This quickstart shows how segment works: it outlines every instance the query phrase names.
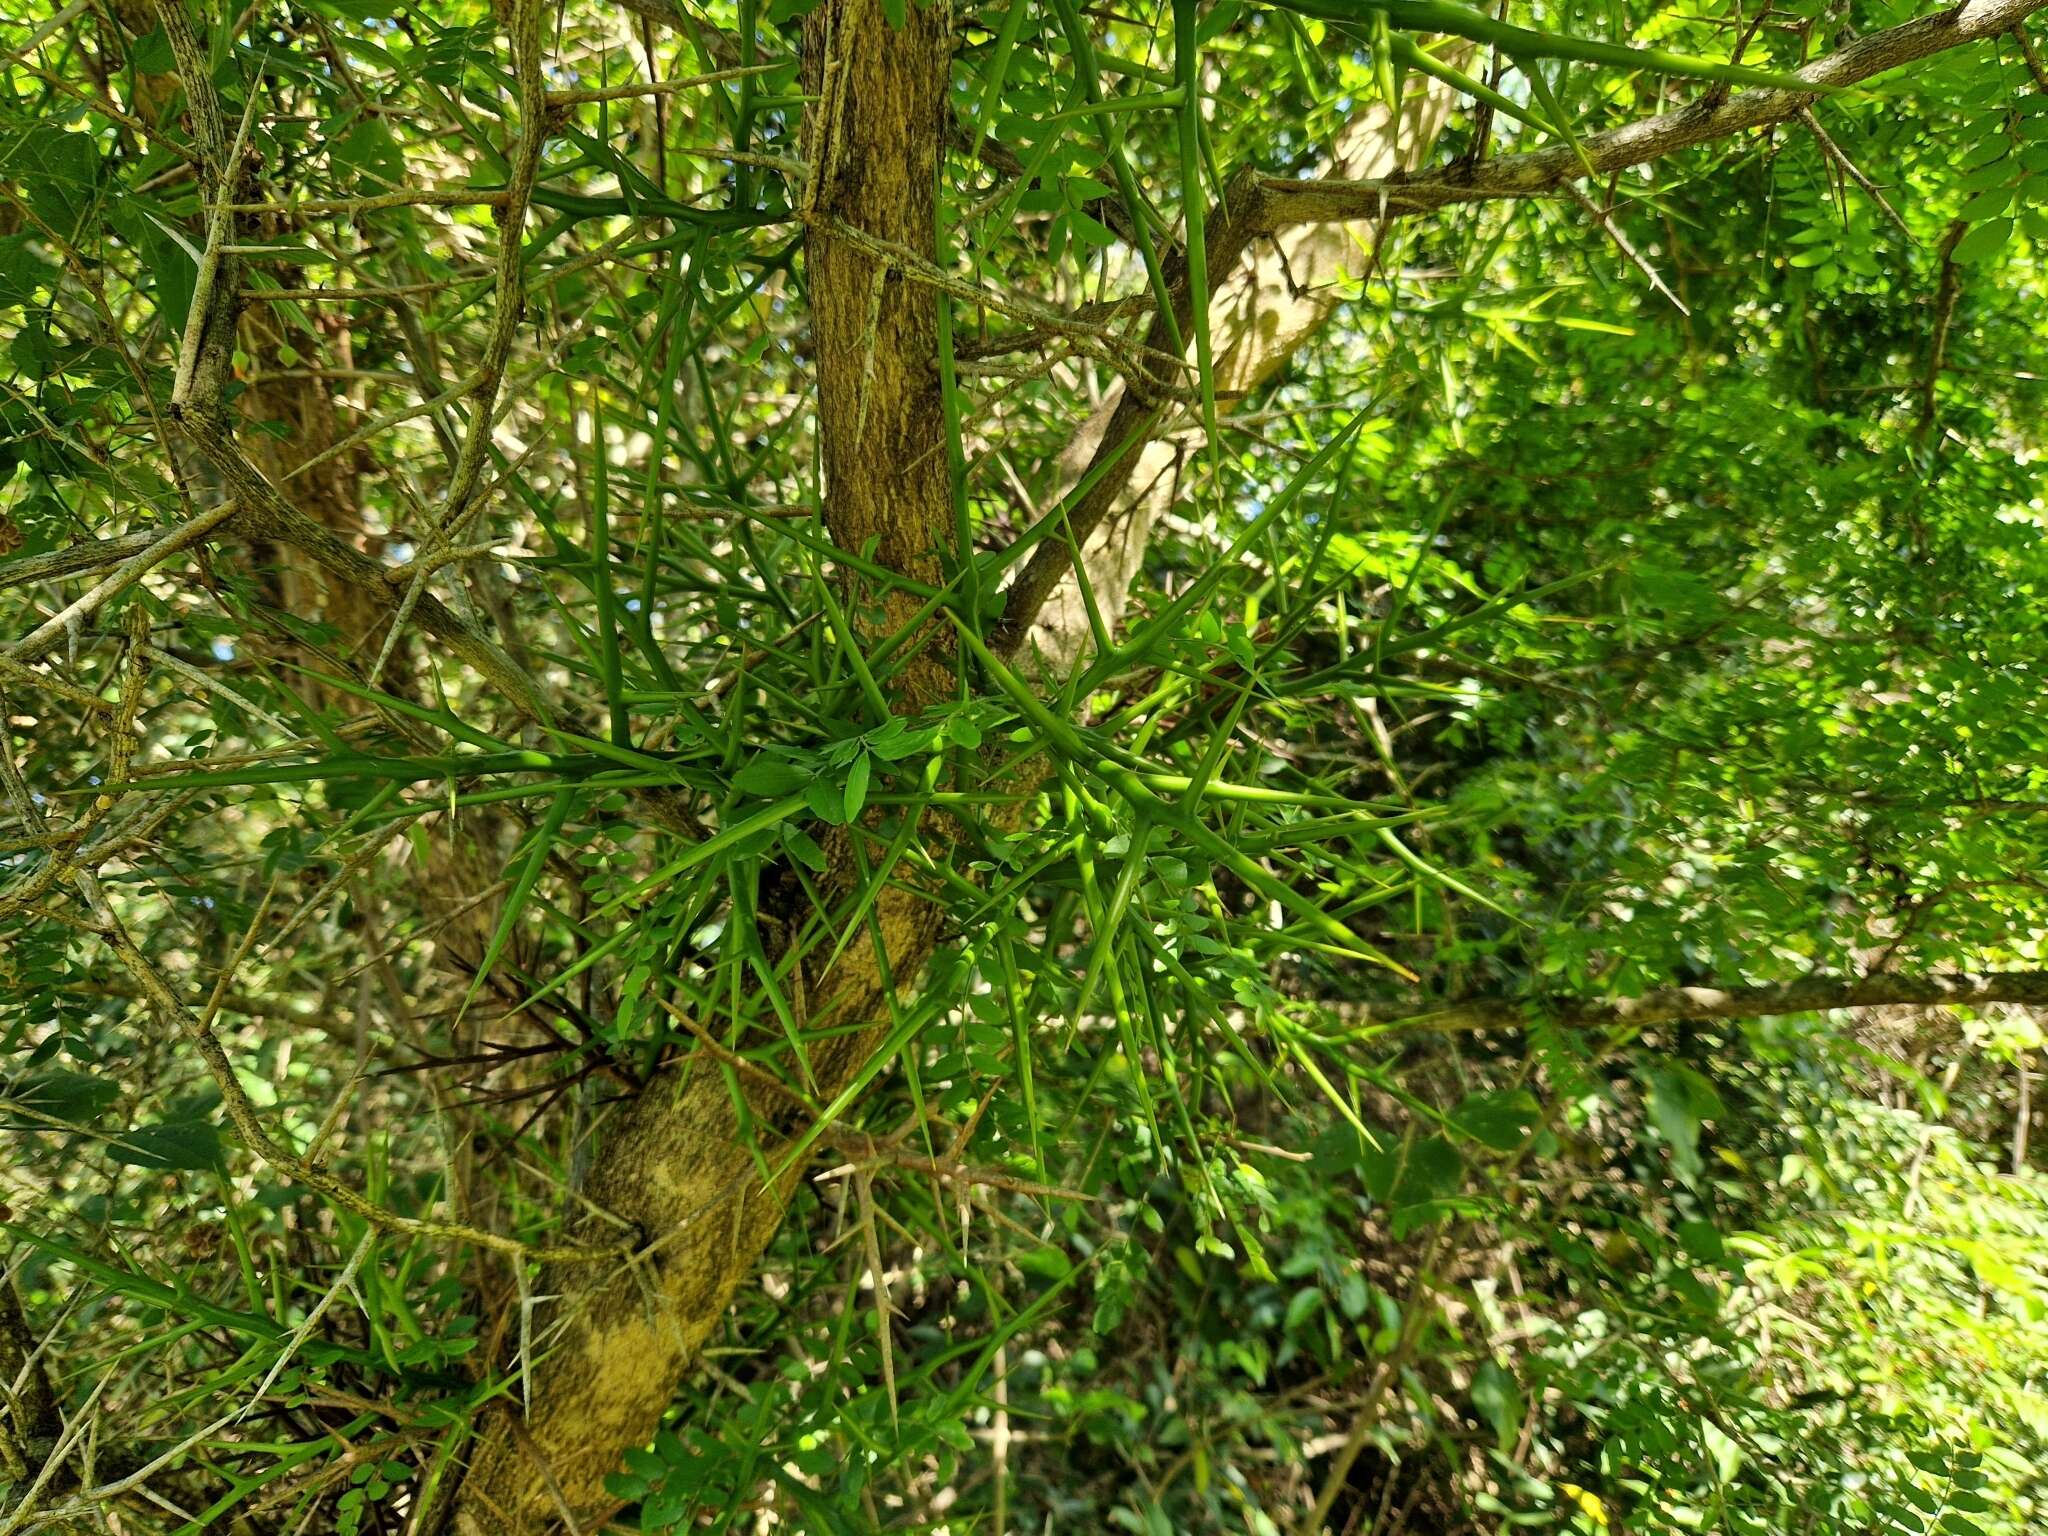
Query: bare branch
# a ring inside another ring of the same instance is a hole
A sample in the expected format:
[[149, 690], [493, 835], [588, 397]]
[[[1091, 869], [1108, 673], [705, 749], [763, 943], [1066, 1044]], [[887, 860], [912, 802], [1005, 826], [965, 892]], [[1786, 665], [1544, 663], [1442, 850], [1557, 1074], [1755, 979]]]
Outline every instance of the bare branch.
[[1832, 138], [1809, 107], [1800, 107], [1798, 116], [1831, 160], [1868, 195], [1911, 242], [1916, 238], [1909, 226], [1876, 185]]
[[39, 659], [71, 626], [81, 623], [106, 603], [177, 552], [204, 541], [214, 530], [233, 516], [237, 506], [230, 500], [210, 509], [158, 537], [100, 582], [38, 626], [33, 632], [4, 650], [9, 660], [25, 664]]
[[1774, 89], [1744, 91], [1716, 104], [1710, 97], [1693, 105], [1584, 138], [1578, 147], [1561, 146], [1408, 176], [1359, 181], [1258, 176], [1259, 230], [1266, 233], [1300, 222], [1411, 215], [1455, 204], [1548, 196], [1592, 172], [1602, 174], [1642, 165], [1684, 149], [1794, 118], [1825, 92], [1847, 88], [1924, 58], [2015, 30], [2024, 19], [2047, 6], [2048, 0], [1965, 0], [1947, 11], [1862, 38], [1796, 71], [1798, 78], [1814, 87], [1812, 94]]
[[1960, 293], [1960, 281], [1954, 253], [1968, 227], [1964, 220], [1958, 219], [1951, 223], [1939, 249], [1939, 276], [1935, 301], [1935, 316], [1927, 363], [1921, 386], [1921, 409], [1915, 431], [1923, 439], [1933, 426], [1937, 415], [1938, 384], [1945, 367], [1950, 332]]
[[1634, 997], [1483, 999], [1456, 1003], [1421, 1013], [1404, 1004], [1344, 1005], [1338, 1010], [1347, 1021], [1377, 1030], [1454, 1033], [1525, 1030], [1532, 1022], [1546, 1020], [1571, 1028], [1647, 1028], [1684, 1019], [1736, 1020], [1788, 1014], [1886, 1006], [1979, 1007], [1991, 1004], [2048, 1005], [2048, 971], [1849, 977], [1821, 974], [1781, 985], [1721, 988], [1693, 986], [1658, 989]]

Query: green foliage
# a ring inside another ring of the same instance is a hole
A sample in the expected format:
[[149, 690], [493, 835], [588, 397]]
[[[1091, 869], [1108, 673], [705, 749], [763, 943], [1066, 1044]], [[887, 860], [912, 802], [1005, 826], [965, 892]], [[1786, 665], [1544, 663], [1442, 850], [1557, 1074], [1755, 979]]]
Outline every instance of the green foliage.
[[[1785, 70], [1909, 16], [1903, 7], [1512, 6], [1506, 21], [1448, 4], [959, 8], [937, 248], [949, 280], [929, 387], [941, 395], [960, 539], [919, 576], [833, 541], [822, 515], [796, 5], [685, 4], [673, 30], [579, 3], [545, 25], [554, 105], [528, 219], [502, 219], [521, 112], [501, 26], [486, 7], [310, 1], [206, 19], [205, 60], [230, 128], [248, 115], [231, 406], [243, 448], [341, 547], [240, 524], [164, 552], [111, 591], [97, 583], [228, 493], [171, 419], [211, 214], [171, 39], [90, 7], [0, 27], [0, 615], [0, 1111], [11, 1281], [70, 1443], [0, 1413], [0, 1500], [32, 1529], [430, 1531], [485, 1417], [524, 1402], [551, 1341], [539, 1266], [475, 1238], [559, 1239], [623, 1098], [701, 1073], [726, 1086], [762, 1182], [805, 1163], [779, 1234], [651, 1443], [620, 1449], [617, 1527], [668, 1530], [1498, 1531], [2021, 1535], [2048, 1520], [2048, 1186], [2028, 1121], [2042, 1036], [2028, 1011], [1853, 1010], [1758, 1021], [1588, 1024], [1571, 1001], [1855, 974], [2025, 970], [2042, 963], [2043, 269], [2048, 93], [2014, 41], [1939, 54], [1776, 124], [1550, 198], [1460, 204], [1362, 236], [1315, 337], [1249, 395], [1219, 386], [1239, 270], [1187, 260], [1242, 167], [1308, 176], [1362, 111], [1445, 92], [1434, 166], [1561, 145]], [[1067, 669], [989, 648], [1007, 579], [1064, 528], [1062, 449], [1134, 363], [1146, 308], [1186, 273], [1190, 373], [1159, 396], [1174, 493], [1124, 592], [1083, 589], [1093, 644]], [[881, 911], [906, 891], [931, 907], [937, 953], [892, 982], [879, 1045], [835, 1073], [846, 1034], [810, 986], [846, 955], [891, 961]], [[1518, 1030], [1465, 1033], [1437, 1010], [1493, 997], [1529, 1000]], [[485, 637], [550, 706], [536, 719], [457, 642]], [[459, 443], [486, 444], [479, 504], [445, 523]], [[517, 328], [495, 405], [477, 391], [502, 314]], [[495, 286], [508, 238], [523, 241], [524, 310]], [[1294, 292], [1262, 236], [1263, 292]]]

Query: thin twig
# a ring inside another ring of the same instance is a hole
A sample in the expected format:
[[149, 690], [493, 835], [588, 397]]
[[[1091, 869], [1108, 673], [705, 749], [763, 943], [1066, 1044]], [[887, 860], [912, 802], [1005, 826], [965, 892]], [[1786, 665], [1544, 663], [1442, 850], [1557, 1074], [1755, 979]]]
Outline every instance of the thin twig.
[[787, 60], [719, 70], [689, 77], [654, 83], [633, 83], [615, 86], [573, 89], [547, 92], [546, 100], [551, 107], [562, 107], [643, 97], [668, 95], [701, 87], [760, 75], [788, 68]]
[[631, 1257], [631, 1245], [529, 1244], [507, 1236], [457, 1223], [401, 1215], [376, 1204], [344, 1181], [316, 1167], [278, 1141], [264, 1127], [225, 1050], [209, 1028], [187, 1008], [117, 920], [109, 914], [102, 919], [101, 937], [142, 989], [145, 999], [166, 1019], [176, 1024], [198, 1051], [222, 1097], [223, 1104], [244, 1145], [263, 1160], [288, 1173], [340, 1207], [381, 1229], [475, 1246], [532, 1262], [582, 1263], [623, 1261]]
[[1669, 288], [1656, 270], [1635, 248], [1605, 211], [1596, 205], [1573, 183], [1567, 182], [1564, 189], [1595, 221], [1612, 240], [1628, 260], [1645, 275], [1654, 289], [1663, 296], [1684, 316], [1691, 312], [1678, 295]]
[[65, 631], [82, 622], [170, 556], [201, 541], [238, 512], [238, 505], [229, 499], [164, 534], [85, 593], [45, 621], [23, 639], [6, 648], [6, 658], [23, 664], [39, 659]]
[[1917, 243], [1917, 239], [1910, 227], [1871, 179], [1860, 169], [1829, 135], [1810, 107], [1802, 106], [1797, 115], [1831, 160], [1870, 197], [1902, 232], [1910, 243]]
[[1939, 269], [1932, 336], [1921, 388], [1921, 409], [1915, 432], [1916, 438], [1924, 438], [1934, 425], [1937, 412], [1937, 386], [1945, 365], [1950, 331], [1960, 294], [1959, 272], [1953, 253], [1969, 227], [1963, 219], [1952, 221], [1939, 249]]

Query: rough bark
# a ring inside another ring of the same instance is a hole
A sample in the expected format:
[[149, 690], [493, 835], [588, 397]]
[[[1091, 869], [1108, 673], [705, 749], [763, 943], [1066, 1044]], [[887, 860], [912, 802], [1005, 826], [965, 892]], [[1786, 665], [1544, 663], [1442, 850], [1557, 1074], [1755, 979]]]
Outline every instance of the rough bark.
[[[553, 1340], [533, 1371], [531, 1412], [503, 1409], [485, 1428], [457, 1505], [458, 1528], [470, 1536], [528, 1536], [570, 1519], [590, 1530], [611, 1503], [602, 1486], [626, 1447], [649, 1440], [686, 1369], [780, 1222], [797, 1170], [765, 1190], [724, 1079], [702, 1071], [659, 1084], [622, 1108], [604, 1129], [584, 1198], [638, 1232], [645, 1246], [634, 1266], [604, 1274], [588, 1266], [544, 1272], [536, 1293], [551, 1297], [534, 1331]], [[876, 0], [828, 0], [805, 21], [806, 144], [815, 173], [807, 257], [820, 378], [820, 429], [826, 474], [826, 519], [836, 542], [894, 571], [928, 581], [938, 573], [953, 517], [942, 442], [933, 290], [891, 271], [868, 247], [834, 232], [848, 227], [929, 258], [952, 40], [945, 6], [911, 6], [903, 28], [889, 27]], [[835, 1092], [877, 1046], [878, 1026], [889, 1018], [889, 985], [914, 982], [937, 936], [937, 908], [908, 892], [889, 889], [876, 901], [874, 946], [851, 945], [829, 973], [806, 979], [811, 1028], [863, 1024], [812, 1055], [810, 1068], [823, 1093]], [[913, 707], [948, 687], [953, 673], [930, 644], [898, 674], [896, 705]], [[852, 592], [869, 629], [893, 629], [914, 605], [888, 590]], [[797, 1131], [782, 1105], [755, 1105], [756, 1127]], [[851, 871], [837, 871], [831, 886], [849, 887]]]
[[61, 1417], [37, 1339], [25, 1320], [11, 1270], [0, 1266], [0, 1479], [22, 1481], [45, 1444], [53, 1439], [61, 1427]]
[[[954, 528], [937, 357], [936, 295], [847, 233], [848, 227], [931, 261], [935, 251], [937, 175], [946, 119], [951, 40], [948, 10], [942, 0], [926, 9], [912, 4], [901, 32], [889, 28], [877, 4], [828, 3], [806, 19], [802, 76], [806, 93], [820, 99], [806, 114], [805, 155], [812, 169], [806, 249], [812, 324], [819, 374], [819, 433], [827, 488], [823, 515], [837, 545], [896, 573], [931, 585], [944, 582], [942, 554]], [[949, 688], [952, 674], [928, 638], [903, 678], [904, 705], [928, 703]], [[884, 590], [868, 624], [892, 633], [921, 606], [907, 591]]]
[[[873, 0], [835, 0], [806, 21], [805, 90], [819, 99], [806, 124], [806, 160], [819, 169], [807, 256], [820, 377], [820, 428], [827, 481], [826, 519], [838, 544], [924, 582], [939, 578], [952, 524], [937, 374], [933, 290], [888, 270], [871, 245], [834, 235], [835, 222], [931, 259], [936, 161], [943, 138], [948, 41], [940, 14], [912, 9], [904, 32], [890, 32]], [[572, 1513], [582, 1524], [609, 1505], [601, 1484], [628, 1445], [649, 1440], [676, 1387], [780, 1222], [789, 1187], [764, 1192], [723, 1080], [701, 1073], [678, 1085], [661, 1085], [622, 1109], [604, 1134], [585, 1197], [638, 1227], [651, 1246], [639, 1273], [547, 1272], [534, 1290], [561, 1298], [544, 1319], [556, 1338], [533, 1380], [533, 1412], [515, 1427], [509, 1411], [486, 1429], [457, 1508], [464, 1536], [539, 1533]], [[1235, 274], [1215, 297], [1218, 368], [1231, 391], [1251, 391], [1271, 378], [1339, 304], [1338, 277], [1363, 268], [1371, 225], [1303, 229]], [[1099, 593], [1119, 610], [1154, 517], [1171, 503], [1177, 448], [1156, 443], [1138, 461], [1110, 529], [1086, 555]], [[874, 1049], [889, 1000], [876, 954], [856, 948], [808, 987], [835, 1019], [869, 1022], [812, 1065], [824, 1093], [835, 1091]], [[1396, 135], [1383, 108], [1363, 111], [1333, 153], [1334, 169], [1362, 176], [1419, 160], [1451, 108], [1449, 93], [1434, 84], [1409, 96]], [[892, 889], [877, 904], [889, 976], [912, 982], [937, 937], [937, 907]], [[893, 704], [911, 708], [950, 689], [954, 675], [936, 641], [900, 674]], [[1075, 655], [1090, 631], [1073, 585], [1033, 633], [1048, 653]], [[1064, 456], [1072, 473], [1097, 449], [1118, 401], [1109, 401]], [[888, 590], [873, 596], [868, 624], [893, 630], [916, 604]], [[761, 1103], [755, 1114], [772, 1125], [777, 1106]]]

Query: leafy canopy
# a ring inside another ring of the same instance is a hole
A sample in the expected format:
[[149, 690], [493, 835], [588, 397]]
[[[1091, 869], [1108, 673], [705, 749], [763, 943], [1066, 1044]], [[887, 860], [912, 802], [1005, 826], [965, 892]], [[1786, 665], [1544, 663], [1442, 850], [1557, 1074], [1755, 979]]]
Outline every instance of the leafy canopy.
[[[0, 27], [0, 717], [0, 1074], [11, 1291], [0, 1294], [0, 1502], [20, 1529], [430, 1531], [446, 1516], [481, 1424], [528, 1406], [552, 1343], [540, 1260], [615, 1267], [638, 1244], [581, 1199], [630, 1098], [713, 1085], [758, 1190], [802, 1172], [762, 1263], [653, 1438], [604, 1450], [620, 1528], [841, 1530], [2025, 1532], [2041, 1522], [2047, 1196], [2028, 1129], [2042, 987], [1993, 986], [1976, 1012], [1769, 1005], [1800, 978], [2031, 974], [2040, 966], [2044, 517], [2039, 471], [2048, 81], [2013, 0], [1976, 39], [1843, 80], [1793, 75], [1935, 35], [1905, 6], [1282, 4], [955, 7], [929, 252], [896, 250], [856, 309], [915, 284], [935, 309], [928, 369], [952, 524], [916, 571], [829, 519], [813, 267], [822, 92], [799, 60], [808, 5], [265, 3], [232, 14], [84, 4]], [[1012, 645], [1031, 571], [1069, 568], [1059, 644]], [[1075, 434], [1121, 397], [1151, 440], [1087, 465]], [[1614, 1012], [1669, 985], [1764, 989], [1762, 1003]], [[883, 1018], [837, 1018], [831, 989], [855, 961], [881, 969]], [[1119, 496], [1104, 541], [1073, 525], [1098, 479]], [[892, 934], [903, 906], [927, 912], [929, 954]]]

